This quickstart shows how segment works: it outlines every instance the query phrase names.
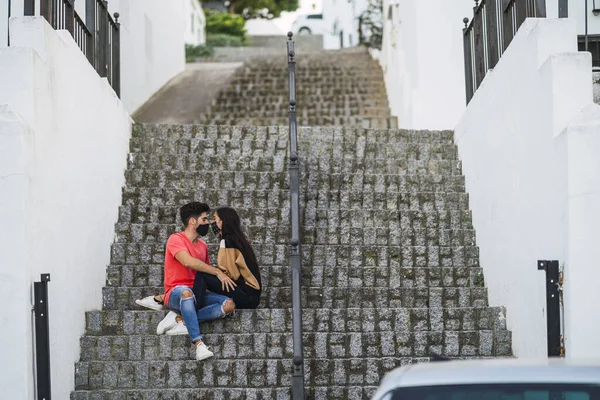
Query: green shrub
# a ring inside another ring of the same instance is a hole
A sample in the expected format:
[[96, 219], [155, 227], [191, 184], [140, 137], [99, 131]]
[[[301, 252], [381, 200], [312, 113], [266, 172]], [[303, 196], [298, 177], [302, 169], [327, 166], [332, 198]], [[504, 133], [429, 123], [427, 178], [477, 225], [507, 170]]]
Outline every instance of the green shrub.
[[245, 37], [234, 36], [226, 34], [207, 34], [206, 45], [212, 47], [241, 47], [245, 45]]
[[213, 56], [214, 52], [213, 48], [211, 46], [205, 45], [194, 46], [192, 45], [186, 44], [185, 47], [186, 62], [192, 62], [199, 58], [209, 58]]
[[242, 16], [226, 13], [214, 13], [207, 11], [206, 14], [206, 28], [207, 34], [224, 34], [241, 37], [245, 37], [246, 31], [244, 26], [245, 22]]

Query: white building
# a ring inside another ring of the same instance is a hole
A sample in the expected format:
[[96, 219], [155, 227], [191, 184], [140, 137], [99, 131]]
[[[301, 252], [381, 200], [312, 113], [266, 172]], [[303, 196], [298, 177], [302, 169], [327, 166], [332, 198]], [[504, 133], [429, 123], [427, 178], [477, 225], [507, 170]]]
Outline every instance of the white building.
[[[186, 25], [192, 19], [186, 10], [189, 0], [111, 0], [108, 5], [109, 14], [119, 13], [120, 33], [120, 99], [107, 79], [100, 76], [96, 68], [104, 69], [99, 52], [89, 50], [93, 40], [76, 42], [67, 30], [56, 30], [41, 16], [24, 16], [26, 1], [0, 0], [0, 290], [9, 300], [0, 302], [0, 323], [5, 327], [0, 334], [3, 366], [0, 377], [3, 398], [29, 400], [34, 398], [34, 357], [32, 313], [32, 282], [40, 280], [40, 274], [49, 273], [49, 324], [53, 399], [68, 399], [74, 384], [74, 366], [80, 355], [80, 340], [86, 324], [85, 310], [101, 309], [102, 289], [106, 282], [106, 267], [109, 263], [121, 196], [132, 125], [131, 115], [167, 82], [182, 71], [185, 64], [184, 45]], [[117, 90], [116, 58], [105, 60], [110, 72], [108, 76]], [[86, 21], [85, 1], [75, 1], [75, 11]], [[39, 15], [40, 9], [37, 1], [34, 14]], [[87, 46], [87, 53], [82, 52], [79, 46]], [[10, 34], [8, 21], [10, 3]], [[89, 62], [94, 56], [95, 67]]]
[[184, 15], [187, 16], [186, 20], [185, 43], [196, 46], [206, 44], [206, 18], [201, 4], [199, 0], [185, 0], [184, 4], [185, 8]]
[[[547, 354], [545, 281], [543, 272], [537, 270], [537, 260], [558, 260], [564, 272], [563, 332], [566, 356], [576, 358], [600, 357], [600, 312], [596, 306], [600, 301], [600, 292], [597, 288], [600, 272], [596, 265], [600, 255], [596, 230], [600, 222], [600, 107], [592, 102], [592, 58], [589, 53], [581, 53], [586, 14], [583, 1], [569, 0], [569, 18], [559, 18], [559, 0], [547, 0], [545, 18], [526, 19], [497, 63], [487, 73], [467, 106], [466, 99], [463, 17], [472, 19], [474, 2], [470, 0], [384, 0], [384, 32], [382, 51], [373, 53], [383, 66], [392, 115], [397, 116], [401, 129], [454, 129], [467, 190], [491, 306], [506, 306], [507, 326], [513, 333], [513, 351], [517, 357], [542, 357]], [[600, 29], [600, 11], [593, 11], [594, 2], [590, 1], [587, 12], [590, 47], [596, 63], [599, 58], [597, 40]]]
[[368, 0], [323, 0], [322, 7], [323, 20], [328, 33], [324, 35], [324, 47], [327, 49], [337, 49], [356, 46], [359, 44], [359, 17], [366, 9], [368, 5]]

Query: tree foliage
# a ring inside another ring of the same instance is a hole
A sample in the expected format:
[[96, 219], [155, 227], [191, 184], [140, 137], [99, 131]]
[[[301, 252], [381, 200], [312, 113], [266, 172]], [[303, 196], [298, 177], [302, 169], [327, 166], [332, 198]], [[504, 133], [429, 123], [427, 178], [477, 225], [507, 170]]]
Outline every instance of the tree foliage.
[[360, 43], [372, 48], [381, 49], [383, 34], [383, 7], [382, 0], [370, 0], [369, 5], [365, 12], [359, 17], [359, 29]]
[[[299, 7], [299, 0], [230, 0], [230, 12], [236, 14], [242, 14], [247, 17], [268, 17], [275, 18], [279, 17], [282, 11], [296, 11]], [[267, 10], [266, 13], [262, 11]]]

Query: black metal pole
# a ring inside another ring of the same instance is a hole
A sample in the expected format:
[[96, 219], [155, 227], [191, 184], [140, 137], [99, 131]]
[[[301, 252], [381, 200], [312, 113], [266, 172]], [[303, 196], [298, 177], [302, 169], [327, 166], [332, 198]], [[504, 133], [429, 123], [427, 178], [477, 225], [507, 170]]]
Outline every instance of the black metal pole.
[[589, 10], [588, 5], [588, 0], [585, 0], [585, 50], [587, 53], [588, 49], [588, 14]]
[[556, 357], [561, 355], [561, 334], [560, 311], [560, 296], [559, 273], [559, 261], [552, 261], [542, 260], [538, 262], [538, 270], [545, 270], [546, 280], [546, 304], [547, 326], [547, 335], [548, 357]]
[[48, 283], [50, 280], [50, 274], [41, 274], [41, 282], [34, 282], [34, 302], [35, 339], [36, 351], [35, 355], [36, 361], [36, 376], [37, 400], [51, 400], [51, 386], [49, 332], [48, 305]]
[[290, 188], [291, 224], [292, 232], [291, 236], [290, 258], [292, 285], [293, 346], [292, 400], [304, 400], [304, 367], [302, 333], [301, 294], [301, 254], [299, 188], [299, 161], [297, 143], [296, 86], [296, 67], [293, 34], [289, 31], [287, 46], [288, 53], [289, 101], [289, 121], [290, 155], [289, 173], [290, 177]]
[[120, 71], [120, 24], [118, 20], [119, 16], [119, 12], [114, 14], [115, 19], [115, 23], [113, 28], [112, 39], [112, 81], [111, 83], [114, 90], [118, 97], [120, 98], [120, 78], [121, 80]]
[[474, 94], [473, 83], [472, 51], [471, 50], [471, 37], [469, 27], [468, 28], [469, 19], [465, 17], [463, 20], [465, 26], [463, 29], [464, 59], [465, 77], [466, 99], [467, 105], [471, 100]]

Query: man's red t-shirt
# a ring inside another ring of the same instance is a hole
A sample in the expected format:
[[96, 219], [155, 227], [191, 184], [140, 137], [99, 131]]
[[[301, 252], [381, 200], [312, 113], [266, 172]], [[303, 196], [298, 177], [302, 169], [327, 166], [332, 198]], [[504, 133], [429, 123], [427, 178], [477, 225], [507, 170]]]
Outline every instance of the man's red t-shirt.
[[196, 271], [187, 268], [176, 259], [175, 255], [182, 251], [187, 251], [191, 256], [200, 260], [210, 265], [210, 261], [209, 257], [207, 244], [198, 238], [196, 243], [191, 242], [184, 232], [180, 232], [171, 235], [167, 241], [164, 265], [164, 287], [165, 291], [164, 304], [168, 306], [171, 292], [174, 287], [182, 285], [193, 288]]

